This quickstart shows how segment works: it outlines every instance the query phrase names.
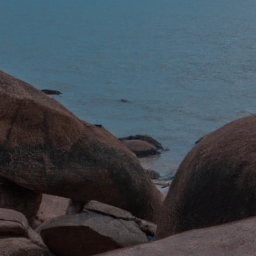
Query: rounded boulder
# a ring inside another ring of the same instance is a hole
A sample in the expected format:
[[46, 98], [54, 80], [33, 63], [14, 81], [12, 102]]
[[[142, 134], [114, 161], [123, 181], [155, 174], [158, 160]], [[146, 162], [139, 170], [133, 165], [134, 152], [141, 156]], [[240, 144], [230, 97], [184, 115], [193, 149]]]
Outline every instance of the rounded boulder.
[[227, 124], [206, 136], [189, 152], [180, 165], [171, 184], [169, 191], [162, 206], [160, 215], [158, 219], [156, 237], [158, 239], [188, 230], [212, 226], [242, 219], [247, 217], [256, 215], [256, 119], [256, 115], [252, 115], [232, 122]]

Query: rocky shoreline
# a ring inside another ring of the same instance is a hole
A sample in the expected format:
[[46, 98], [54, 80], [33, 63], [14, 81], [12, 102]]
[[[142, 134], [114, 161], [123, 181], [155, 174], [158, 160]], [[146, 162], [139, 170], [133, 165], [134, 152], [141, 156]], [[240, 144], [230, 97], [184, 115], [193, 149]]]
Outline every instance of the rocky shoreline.
[[9, 256], [47, 256], [126, 255], [221, 255], [254, 255], [256, 251], [255, 237], [256, 195], [256, 160], [256, 115], [236, 120], [203, 137], [187, 155], [180, 165], [172, 181], [162, 181], [158, 173], [153, 170], [142, 168], [139, 158], [159, 154], [164, 150], [161, 144], [147, 135], [134, 135], [117, 139], [101, 125], [90, 124], [78, 118], [47, 94], [57, 94], [55, 90], [43, 92], [24, 82], [0, 71], [0, 255]]

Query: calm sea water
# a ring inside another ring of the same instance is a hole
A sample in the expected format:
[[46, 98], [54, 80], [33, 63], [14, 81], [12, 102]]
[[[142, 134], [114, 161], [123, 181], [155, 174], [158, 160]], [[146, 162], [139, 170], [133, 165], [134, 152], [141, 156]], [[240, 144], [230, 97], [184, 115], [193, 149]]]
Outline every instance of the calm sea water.
[[[0, 2], [0, 69], [41, 89], [47, 88], [62, 91], [63, 95], [54, 97], [80, 118], [95, 124], [101, 124], [117, 137], [139, 134], [149, 134], [171, 150], [148, 162], [142, 161], [143, 166], [157, 170], [164, 176], [172, 175], [184, 157], [198, 138], [233, 120], [256, 112], [256, 27], [256, 0], [217, 0], [213, 1], [205, 0], [165, 0], [153, 1], [132, 0], [128, 1], [116, 0], [53, 0], [9, 0]], [[121, 103], [122, 98], [129, 99], [133, 103]]]

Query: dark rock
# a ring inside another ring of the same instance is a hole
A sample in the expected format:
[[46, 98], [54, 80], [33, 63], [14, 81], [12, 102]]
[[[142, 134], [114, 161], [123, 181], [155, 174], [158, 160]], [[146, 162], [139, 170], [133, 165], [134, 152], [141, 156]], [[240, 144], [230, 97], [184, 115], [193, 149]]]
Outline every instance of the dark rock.
[[121, 102], [127, 103], [131, 103], [132, 102], [126, 99], [121, 99]]
[[121, 143], [134, 153], [135, 153], [137, 157], [146, 157], [151, 155], [155, 155], [158, 154], [157, 150], [155, 146], [147, 142], [140, 140], [125, 140], [127, 141], [122, 141]]
[[84, 206], [86, 203], [86, 202], [74, 200], [72, 199], [70, 199], [69, 202], [68, 206], [66, 210], [66, 214], [68, 215], [72, 214], [81, 213], [83, 210]]
[[160, 176], [161, 175], [157, 172], [151, 169], [144, 169], [151, 179], [158, 179]]
[[39, 232], [45, 243], [55, 255], [70, 256], [81, 256], [92, 255], [119, 248], [147, 242], [147, 237], [145, 233], [141, 231], [135, 221], [123, 219], [115, 216], [110, 216], [105, 213], [103, 214], [95, 211], [87, 210], [87, 211], [79, 214], [62, 216], [49, 220], [38, 227], [37, 232]]
[[157, 141], [151, 137], [147, 135], [134, 135], [136, 136], [131, 136], [120, 138], [119, 139], [120, 141], [133, 140], [140, 140], [145, 141], [153, 145], [159, 150], [163, 150], [163, 148], [161, 144]]
[[45, 93], [45, 94], [52, 95], [58, 95], [62, 94], [60, 91], [47, 89], [42, 89], [41, 91]]
[[207, 135], [189, 152], [180, 165], [171, 184], [169, 191], [166, 197], [159, 217], [156, 237], [157, 239], [166, 237], [187, 230], [211, 226], [225, 223], [256, 215], [256, 163], [255, 159], [256, 153], [256, 114], [227, 124], [219, 129]]
[[[33, 203], [35, 208], [39, 207], [37, 200], [40, 193], [56, 195], [86, 202], [92, 200], [101, 201], [127, 210], [139, 218], [155, 221], [156, 214], [161, 204], [162, 195], [157, 190], [141, 166], [137, 158], [111, 134], [103, 128], [99, 128], [77, 118], [57, 101], [30, 85], [5, 73], [0, 70], [0, 176], [9, 181], [11, 186], [22, 187], [32, 191], [28, 201]], [[21, 193], [17, 193], [16, 198], [21, 198], [19, 204], [27, 204], [26, 199]], [[31, 200], [33, 192], [36, 194], [35, 200]], [[25, 211], [25, 215], [29, 217]]]
[[256, 218], [254, 217], [235, 222], [213, 227], [188, 231], [183, 233], [171, 236], [164, 239], [122, 249], [115, 250], [101, 254], [99, 255], [110, 256], [161, 256], [165, 255], [180, 256], [209, 256], [222, 255], [228, 256], [255, 255], [256, 247], [256, 242], [255, 238], [256, 234]]
[[104, 127], [100, 124], [93, 124], [97, 127], [100, 128]]
[[41, 193], [39, 193], [21, 186], [15, 184], [15, 183], [11, 182], [6, 179], [0, 178], [0, 206], [1, 208], [14, 209], [24, 214], [27, 218], [30, 224], [32, 224], [34, 220], [35, 215], [36, 215], [40, 205], [42, 196], [41, 197]]

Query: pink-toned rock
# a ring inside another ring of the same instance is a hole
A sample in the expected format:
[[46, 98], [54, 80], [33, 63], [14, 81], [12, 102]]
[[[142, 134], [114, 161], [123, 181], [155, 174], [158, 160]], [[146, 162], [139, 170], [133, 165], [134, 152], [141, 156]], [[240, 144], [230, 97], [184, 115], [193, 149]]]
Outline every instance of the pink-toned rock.
[[[39, 193], [51, 194], [86, 202], [92, 200], [100, 201], [128, 210], [135, 216], [152, 221], [156, 220], [156, 214], [161, 204], [162, 196], [145, 173], [137, 158], [111, 134], [102, 127], [97, 127], [79, 119], [55, 100], [39, 90], [28, 84], [5, 73], [0, 70], [0, 176], [9, 181], [10, 188], [17, 185]], [[19, 204], [24, 205], [22, 212], [29, 217], [31, 211], [27, 212], [25, 205], [29, 202], [29, 208], [33, 208], [36, 213], [39, 206], [38, 199], [40, 194], [32, 200], [28, 194], [28, 200], [18, 193], [16, 198], [21, 198]], [[13, 199], [0, 202], [1, 207], [17, 209], [16, 207], [7, 203]]]
[[192, 229], [212, 226], [237, 220], [256, 215], [256, 142], [256, 114], [227, 124], [219, 129], [205, 136], [187, 155], [180, 165], [172, 182], [168, 193], [166, 197], [159, 217], [156, 238], [159, 239], [181, 232]]
[[234, 256], [249, 255], [255, 255], [256, 249], [256, 218], [254, 217], [235, 222], [212, 227], [188, 231], [156, 241], [127, 248], [115, 250], [105, 253], [97, 254], [103, 256], [161, 256], [165, 255], [178, 256]]
[[0, 255], [7, 256], [12, 256], [35, 255], [51, 255], [51, 254], [44, 244], [40, 236], [34, 231], [29, 227], [28, 222], [25, 216], [21, 213], [10, 209], [6, 209], [0, 208]]
[[145, 141], [139, 140], [125, 140], [127, 141], [122, 141], [122, 144], [132, 151], [132, 152], [136, 154], [137, 157], [145, 157], [150, 155], [154, 155], [158, 154], [157, 149], [155, 146]]
[[94, 212], [104, 215], [109, 215], [107, 216], [113, 217], [117, 219], [120, 219], [128, 221], [132, 221], [136, 223], [139, 227], [141, 231], [143, 231], [146, 235], [154, 237], [156, 230], [156, 225], [150, 222], [137, 218], [130, 213], [122, 209], [109, 205], [92, 200], [87, 204], [84, 207], [83, 212], [91, 211]]
[[43, 194], [41, 204], [37, 214], [37, 219], [43, 222], [49, 219], [64, 215], [66, 214], [67, 207], [68, 207], [69, 200], [70, 199], [52, 195]]
[[6, 209], [0, 208], [0, 238], [3, 237], [18, 236], [25, 237], [29, 237], [28, 232], [29, 227], [28, 222], [25, 216], [21, 213], [10, 209]]
[[[91, 255], [133, 245], [148, 242], [147, 237], [145, 233], [141, 231], [139, 227], [133, 219], [116, 217], [111, 216], [90, 210], [79, 214], [62, 216], [49, 220], [40, 225], [36, 230], [41, 236], [48, 247], [54, 254], [64, 256], [82, 256]], [[124, 213], [123, 214], [121, 209], [116, 215], [128, 216], [128, 214]], [[113, 208], [111, 211], [113, 214]]]
[[0, 255], [3, 256], [54, 256], [46, 247], [42, 247], [39, 245], [34, 243], [30, 240], [26, 238], [20, 237], [13, 237], [15, 238], [10, 238], [0, 239]]

